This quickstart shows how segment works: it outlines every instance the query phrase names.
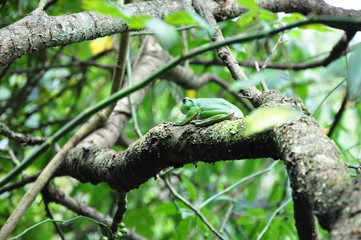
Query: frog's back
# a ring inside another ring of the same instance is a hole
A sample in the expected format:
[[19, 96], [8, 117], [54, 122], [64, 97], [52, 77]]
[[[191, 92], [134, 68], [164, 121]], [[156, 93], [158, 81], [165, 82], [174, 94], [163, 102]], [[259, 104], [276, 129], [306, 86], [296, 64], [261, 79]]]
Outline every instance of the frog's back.
[[204, 109], [208, 109], [210, 108], [222, 110], [228, 110], [229, 112], [233, 112], [232, 111], [235, 113], [235, 117], [243, 117], [243, 114], [240, 109], [231, 103], [226, 100], [222, 98], [197, 98], [197, 100], [196, 102], [199, 108]]

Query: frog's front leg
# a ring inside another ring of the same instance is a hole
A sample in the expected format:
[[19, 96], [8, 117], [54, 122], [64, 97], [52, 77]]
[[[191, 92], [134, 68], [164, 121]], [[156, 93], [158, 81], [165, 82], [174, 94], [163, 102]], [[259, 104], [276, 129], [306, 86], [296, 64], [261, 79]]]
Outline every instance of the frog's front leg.
[[234, 118], [234, 112], [227, 114], [218, 114], [211, 117], [205, 119], [195, 120], [191, 121], [191, 123], [195, 124], [195, 125], [200, 127], [201, 126], [205, 126], [210, 125], [214, 123], [220, 122], [226, 120], [230, 120]]
[[196, 117], [198, 113], [198, 109], [196, 108], [191, 108], [187, 113], [184, 119], [179, 121], [174, 122], [174, 125], [184, 125], [189, 122], [193, 119], [196, 118]]

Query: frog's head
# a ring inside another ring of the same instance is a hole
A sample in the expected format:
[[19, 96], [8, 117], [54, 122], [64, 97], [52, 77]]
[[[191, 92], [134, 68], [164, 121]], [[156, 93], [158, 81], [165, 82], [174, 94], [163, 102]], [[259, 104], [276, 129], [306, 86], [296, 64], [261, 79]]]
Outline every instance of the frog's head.
[[194, 104], [193, 100], [187, 97], [185, 97], [184, 99], [183, 97], [182, 103], [183, 103], [180, 109], [180, 110], [183, 114], [187, 114], [189, 110], [193, 107], [194, 107], [195, 104]]

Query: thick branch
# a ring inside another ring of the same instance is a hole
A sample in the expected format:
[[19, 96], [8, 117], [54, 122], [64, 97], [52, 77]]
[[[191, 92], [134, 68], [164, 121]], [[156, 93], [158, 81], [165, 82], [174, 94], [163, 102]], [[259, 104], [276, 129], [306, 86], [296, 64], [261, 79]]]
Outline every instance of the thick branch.
[[[57, 46], [62, 46], [106, 36], [126, 31], [128, 30], [128, 24], [124, 21], [120, 19], [102, 15], [94, 12], [83, 12], [59, 16], [49, 16], [41, 10], [37, 9], [22, 19], [0, 30], [0, 66], [5, 66], [17, 58], [21, 56], [40, 49]], [[330, 15], [340, 17], [349, 17], [360, 18], [361, 11], [347, 10], [326, 5], [319, 7], [315, 6], [315, 1], [308, 0], [305, 5], [302, 1], [293, 0], [291, 4], [289, 1], [278, 1], [271, 3], [267, 1], [259, 1], [259, 6], [274, 12], [299, 12], [305, 14], [315, 13], [318, 15]], [[183, 10], [193, 10], [190, 6], [190, 1], [173, 1], [157, 0], [123, 5], [122, 8], [127, 12], [131, 14], [147, 15], [154, 17], [163, 18], [171, 13]], [[230, 0], [225, 3], [217, 3], [213, 1], [208, 1], [207, 5], [217, 20], [223, 20], [233, 18], [245, 12], [247, 10], [241, 7], [236, 0]]]
[[203, 128], [199, 128], [190, 124], [183, 127], [175, 126], [171, 123], [162, 124], [154, 128], [132, 145], [125, 152], [118, 153], [110, 149], [102, 149], [94, 147], [85, 147], [76, 151], [72, 151], [61, 168], [62, 174], [70, 175], [82, 181], [89, 182], [96, 184], [101, 182], [105, 182], [115, 189], [123, 189], [127, 191], [139, 187], [139, 185], [156, 176], [160, 170], [170, 167], [180, 167], [188, 163], [194, 163], [200, 161], [209, 163], [221, 160], [229, 160], [246, 158], [277, 157], [272, 150], [273, 146], [266, 134], [262, 134], [257, 137], [246, 139], [242, 138], [242, 133], [244, 129], [244, 123], [242, 119], [235, 121], [226, 121]]
[[[95, 183], [106, 182], [113, 188], [128, 190], [136, 188], [149, 179], [156, 176], [159, 171], [170, 166], [180, 167], [188, 163], [194, 163], [200, 161], [209, 163], [222, 160], [243, 159], [267, 157], [284, 159], [291, 181], [293, 190], [305, 201], [321, 223], [322, 227], [330, 231], [334, 239], [356, 239], [360, 236], [361, 222], [361, 194], [360, 183], [353, 185], [351, 179], [344, 166], [337, 148], [334, 144], [326, 135], [314, 119], [304, 115], [273, 130], [255, 135], [248, 139], [241, 137], [244, 127], [243, 120], [226, 121], [207, 127], [198, 128], [190, 124], [183, 127], [174, 126], [170, 123], [162, 124], [154, 128], [124, 152], [118, 153], [112, 150], [87, 147], [70, 153], [62, 168], [62, 174], [70, 175], [82, 181]], [[267, 91], [255, 102], [261, 106], [288, 105], [302, 111], [303, 107], [301, 103], [286, 97], [275, 91]]]

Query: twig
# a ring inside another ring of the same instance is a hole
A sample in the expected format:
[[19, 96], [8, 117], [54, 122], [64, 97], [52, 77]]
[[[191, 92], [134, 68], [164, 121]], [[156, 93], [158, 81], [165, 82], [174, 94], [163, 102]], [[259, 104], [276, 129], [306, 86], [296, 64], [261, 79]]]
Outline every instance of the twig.
[[50, 222], [58, 222], [64, 225], [76, 220], [81, 219], [85, 219], [93, 222], [97, 224], [102, 226], [106, 227], [108, 226], [104, 223], [88, 217], [82, 216], [76, 216], [76, 217], [66, 220], [59, 220], [47, 219], [37, 223], [30, 227], [24, 230], [23, 232], [16, 236], [10, 239], [10, 240], [14, 240], [19, 238], [31, 230], [45, 223]]
[[[261, 86], [263, 90], [264, 91], [268, 90], [268, 88], [264, 80], [261, 81]], [[259, 72], [262, 70], [259, 68], [259, 65], [257, 61], [255, 61], [255, 67], [258, 73]]]
[[347, 167], [348, 168], [353, 169], [359, 171], [361, 171], [361, 164], [357, 165], [355, 165], [345, 162], [345, 164]]
[[[268, 68], [284, 70], [290, 69], [294, 71], [298, 71], [322, 66], [328, 66], [332, 62], [342, 56], [347, 48], [349, 42], [353, 39], [354, 35], [352, 32], [348, 32], [343, 35], [337, 44], [336, 44], [328, 55], [328, 56], [320, 60], [307, 63], [300, 62], [292, 63], [269, 63]], [[225, 65], [220, 61], [215, 59], [210, 61], [206, 60], [197, 59], [192, 61], [191, 60], [191, 64], [201, 64], [206, 66], [213, 65]], [[238, 65], [246, 67], [254, 67], [254, 61], [238, 61]], [[261, 66], [265, 62], [260, 62]]]
[[[46, 194], [43, 194], [44, 200], [44, 205], [47, 216], [51, 219], [54, 220], [54, 218], [49, 207], [49, 203], [46, 198]], [[57, 232], [62, 240], [65, 240], [65, 238], [57, 222], [53, 221], [52, 222]]]
[[44, 9], [45, 5], [47, 4], [47, 0], [40, 0], [37, 8], [40, 9]]
[[[258, 64], [257, 62], [256, 68], [258, 72], [264, 70], [270, 62], [275, 53], [277, 48], [279, 44], [283, 43], [282, 38], [284, 34], [284, 32], [282, 32], [279, 37], [277, 41], [269, 55], [266, 60], [263, 64], [261, 68], [262, 69], [259, 69]], [[263, 91], [267, 91], [268, 89], [268, 88], [264, 80], [262, 80], [261, 85], [263, 89]]]
[[266, 225], [259, 235], [258, 234], [257, 240], [260, 240], [269, 227], [271, 223], [277, 214], [284, 208], [292, 201], [292, 198], [290, 198], [284, 202], [279, 208], [277, 208], [270, 218]]
[[344, 112], [346, 108], [347, 102], [348, 100], [347, 95], [346, 93], [341, 104], [340, 108], [337, 113], [333, 122], [329, 131], [327, 135], [331, 138], [334, 131], [336, 127], [340, 121]]
[[48, 201], [51, 202], [57, 203], [76, 213], [77, 214], [89, 217], [96, 220], [105, 222], [105, 223], [109, 224], [112, 222], [112, 218], [97, 211], [96, 209], [86, 205], [85, 203], [81, 202], [78, 201], [71, 197], [66, 195], [63, 191], [53, 185], [48, 184], [48, 187], [43, 190], [43, 194], [45, 194]]
[[321, 108], [323, 104], [334, 91], [343, 84], [346, 80], [347, 79], [344, 79], [325, 96], [316, 109], [311, 115], [312, 116], [314, 116], [319, 110]]
[[[228, 46], [223, 46], [217, 49], [218, 55], [221, 59], [230, 72], [234, 80], [239, 81], [246, 80], [247, 77], [240, 67], [238, 63], [231, 52]], [[197, 12], [207, 20], [210, 25], [214, 28], [215, 32], [211, 41], [218, 42], [224, 41], [224, 38], [215, 18], [210, 9], [207, 2], [204, 0], [194, 0], [193, 5]], [[241, 92], [246, 96], [252, 98], [257, 96], [261, 94], [261, 93], [255, 86], [251, 86], [246, 89], [241, 89]]]
[[127, 192], [121, 190], [121, 191], [118, 192], [118, 199], [117, 204], [118, 208], [112, 222], [111, 229], [113, 233], [117, 231], [119, 223], [122, 222], [123, 218], [127, 208]]
[[4, 192], [8, 192], [18, 188], [22, 187], [27, 184], [33, 182], [37, 179], [41, 172], [39, 172], [35, 174], [30, 176], [24, 176], [22, 180], [15, 182], [4, 187], [0, 189], [0, 195], [4, 193]]
[[237, 187], [240, 184], [252, 178], [267, 172], [271, 170], [279, 161], [276, 161], [268, 167], [263, 170], [257, 172], [247, 176], [239, 180], [235, 183], [223, 190], [214, 195], [206, 200], [201, 204], [200, 203], [199, 209], [203, 208], [205, 206], [209, 203], [217, 198], [222, 195]]
[[43, 143], [46, 139], [47, 138], [33, 136], [29, 136], [19, 133], [13, 131], [3, 123], [1, 121], [0, 124], [0, 134], [5, 136], [17, 142], [28, 145], [37, 145]]
[[189, 202], [184, 198], [177, 192], [175, 190], [171, 185], [167, 177], [163, 176], [162, 177], [162, 178], [165, 183], [167, 187], [170, 191], [173, 196], [182, 202], [192, 210], [202, 221], [218, 238], [224, 240], [225, 238], [213, 227], [203, 215], [200, 211], [198, 207], [197, 209], [194, 205]]
[[275, 53], [278, 46], [280, 44], [284, 43], [284, 41], [282, 41], [283, 35], [284, 37], [284, 32], [282, 32], [279, 37], [271, 52], [264, 63], [263, 64], [261, 70], [261, 71], [265, 69], [270, 62]]
[[[152, 35], [156, 34], [152, 31], [142, 31], [140, 32], [135, 32], [131, 33], [131, 37], [135, 36], [148, 35]], [[178, 31], [182, 32], [190, 29], [197, 28], [197, 26], [189, 25], [191, 26], [184, 26], [176, 28], [176, 31]]]
[[10, 156], [10, 160], [12, 161], [15, 166], [19, 164], [20, 164], [20, 163], [17, 157], [11, 148], [9, 146], [7, 147], [6, 148], [6, 149], [8, 152]]
[[[139, 138], [143, 136], [143, 135], [139, 127], [137, 114], [134, 105], [132, 97], [132, 94], [129, 94], [128, 97], [129, 104], [133, 121], [134, 125], [134, 129], [136, 133]], [[128, 84], [129, 88], [132, 84], [131, 82], [132, 76], [132, 70], [130, 58], [129, 51], [127, 53], [127, 60], [126, 58], [127, 66], [127, 76]], [[141, 52], [140, 52], [138, 56], [142, 55], [141, 54]], [[144, 40], [147, 41], [147, 40], [148, 39]]]
[[227, 210], [227, 211], [224, 217], [223, 218], [220, 228], [220, 232], [223, 232], [224, 229], [226, 224], [230, 217], [232, 213], [233, 208], [234, 210], [234, 205], [235, 204], [231, 203]]

